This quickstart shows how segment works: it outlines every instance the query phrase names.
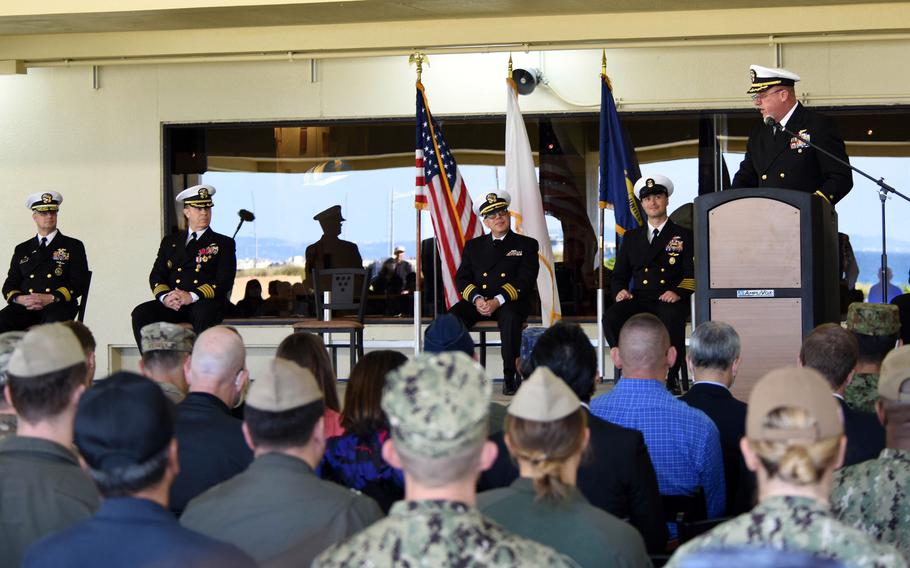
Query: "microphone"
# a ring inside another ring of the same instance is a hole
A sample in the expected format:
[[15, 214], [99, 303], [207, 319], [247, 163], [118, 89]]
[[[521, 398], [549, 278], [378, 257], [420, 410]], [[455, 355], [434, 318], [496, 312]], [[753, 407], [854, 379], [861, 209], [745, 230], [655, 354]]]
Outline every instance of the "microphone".
[[251, 212], [241, 208], [238, 212], [238, 216], [241, 218], [234, 233], [231, 239], [235, 238], [237, 234], [245, 221], [251, 222], [255, 220], [255, 215]]
[[774, 126], [779, 126], [779, 123], [771, 116], [766, 116], [764, 119], [764, 123], [769, 126], [776, 127]]

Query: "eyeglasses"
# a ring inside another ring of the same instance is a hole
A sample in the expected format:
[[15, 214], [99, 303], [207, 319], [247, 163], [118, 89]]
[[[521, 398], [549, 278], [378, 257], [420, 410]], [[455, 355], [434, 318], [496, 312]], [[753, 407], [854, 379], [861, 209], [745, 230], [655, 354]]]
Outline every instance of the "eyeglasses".
[[762, 100], [772, 94], [777, 93], [782, 91], [782, 89], [774, 89], [776, 90], [771, 90], [759, 93], [754, 94], [750, 97], [753, 101]]
[[509, 214], [508, 210], [504, 209], [503, 209], [485, 216], [485, 219], [497, 219], [503, 217], [507, 217]]

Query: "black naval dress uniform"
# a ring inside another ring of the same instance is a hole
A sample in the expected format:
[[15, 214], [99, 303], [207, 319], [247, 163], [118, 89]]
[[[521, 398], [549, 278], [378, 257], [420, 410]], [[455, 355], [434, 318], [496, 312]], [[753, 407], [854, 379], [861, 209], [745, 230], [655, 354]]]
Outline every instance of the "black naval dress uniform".
[[[667, 328], [671, 342], [677, 351], [677, 360], [670, 372], [670, 378], [676, 377], [685, 353], [685, 322], [690, 309], [689, 298], [695, 289], [693, 248], [694, 241], [692, 232], [668, 220], [659, 233], [649, 244], [648, 233], [654, 229], [648, 224], [628, 231], [624, 236], [617, 255], [611, 282], [611, 289], [613, 297], [626, 288], [634, 298], [614, 303], [604, 315], [604, 333], [610, 346], [617, 347], [620, 330], [627, 320], [634, 315], [645, 312], [657, 316]], [[674, 291], [681, 299], [673, 304], [658, 299], [665, 291]]]
[[[232, 238], [219, 234], [208, 228], [194, 242], [186, 243], [189, 232], [182, 232], [165, 237], [161, 243], [149, 279], [151, 290], [156, 299], [138, 305], [132, 312], [132, 325], [137, 344], [141, 346], [140, 329], [147, 324], [161, 321], [173, 323], [191, 323], [196, 334], [221, 322], [224, 317], [225, 306], [229, 298], [236, 272], [235, 242]], [[161, 303], [161, 298], [174, 289], [195, 293], [199, 299], [194, 303], [182, 306], [177, 312]]]
[[[539, 267], [538, 242], [534, 239], [509, 230], [501, 240], [496, 240], [489, 234], [472, 239], [465, 244], [460, 265], [455, 276], [456, 285], [463, 299], [453, 306], [449, 312], [457, 317], [469, 328], [481, 320], [496, 320], [501, 334], [503, 367], [507, 390], [511, 388], [516, 374], [516, 358], [520, 352], [521, 335], [522, 327], [530, 312], [530, 297], [534, 292]], [[474, 301], [478, 296], [489, 299], [501, 294], [506, 301], [489, 318], [477, 313]]]
[[[833, 204], [841, 200], [853, 187], [852, 170], [811, 147], [802, 140], [780, 131], [775, 132], [775, 128], [761, 123], [752, 132], [748, 140], [746, 154], [731, 184], [731, 188], [770, 187], [796, 190], [811, 193], [818, 192]], [[809, 141], [830, 152], [846, 162], [848, 158], [843, 140], [839, 134], [833, 120], [808, 109], [797, 103], [796, 107], [785, 126], [789, 130], [807, 137]]]
[[[84, 293], [88, 277], [87, 259], [83, 243], [58, 231], [53, 240], [41, 247], [39, 238], [33, 237], [15, 247], [8, 274], [3, 286], [3, 295], [9, 305], [0, 311], [0, 332], [24, 330], [33, 325], [74, 319], [78, 311], [77, 298]], [[14, 301], [17, 296], [31, 293], [52, 293], [57, 300], [40, 310], [29, 310]]]

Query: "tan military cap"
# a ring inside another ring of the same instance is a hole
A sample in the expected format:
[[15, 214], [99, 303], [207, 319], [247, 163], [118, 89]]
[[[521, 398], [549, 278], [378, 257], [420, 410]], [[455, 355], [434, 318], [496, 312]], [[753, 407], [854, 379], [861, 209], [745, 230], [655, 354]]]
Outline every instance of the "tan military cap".
[[29, 377], [41, 375], [64, 369], [85, 361], [85, 355], [77, 338], [71, 329], [59, 323], [34, 326], [24, 337], [11, 356], [7, 373], [21, 377]]
[[[749, 399], [746, 423], [746, 437], [753, 440], [789, 440], [794, 439], [815, 441], [842, 435], [843, 426], [840, 410], [828, 383], [821, 374], [811, 368], [787, 367], [772, 371], [763, 376], [753, 389]], [[765, 428], [764, 423], [767, 415], [782, 407], [795, 407], [805, 409], [815, 420], [815, 424], [808, 428]]]
[[193, 331], [180, 325], [166, 322], [156, 322], [143, 326], [140, 331], [141, 347], [143, 353], [162, 350], [192, 353], [196, 335]]
[[546, 422], [559, 420], [577, 411], [580, 407], [580, 401], [577, 396], [561, 378], [557, 377], [549, 368], [539, 365], [527, 380], [523, 382], [508, 408], [508, 414], [527, 420]]
[[301, 407], [321, 399], [323, 395], [311, 371], [285, 359], [277, 358], [269, 362], [266, 371], [258, 376], [253, 382], [246, 400], [247, 405], [258, 410], [270, 412], [280, 412]]
[[882, 362], [878, 383], [878, 392], [880, 397], [888, 400], [905, 402], [910, 401], [910, 383], [902, 389], [904, 382], [910, 380], [910, 345], [906, 345], [889, 352]]

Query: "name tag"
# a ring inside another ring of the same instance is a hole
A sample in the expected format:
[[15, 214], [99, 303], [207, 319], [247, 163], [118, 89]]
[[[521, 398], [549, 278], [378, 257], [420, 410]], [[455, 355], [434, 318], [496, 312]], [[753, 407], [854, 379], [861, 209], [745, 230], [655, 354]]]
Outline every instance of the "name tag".
[[523, 251], [513, 249], [506, 254], [506, 256], [523, 256]]

